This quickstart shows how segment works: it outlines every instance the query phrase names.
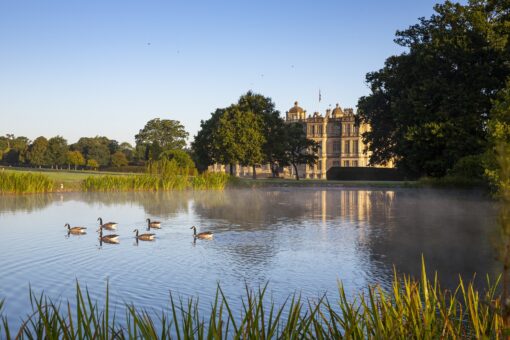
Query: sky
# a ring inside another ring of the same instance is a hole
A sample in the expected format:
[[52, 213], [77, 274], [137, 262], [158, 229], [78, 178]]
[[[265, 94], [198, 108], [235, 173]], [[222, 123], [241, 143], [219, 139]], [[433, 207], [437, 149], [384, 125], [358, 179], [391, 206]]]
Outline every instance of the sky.
[[405, 51], [393, 42], [395, 32], [417, 23], [419, 17], [429, 17], [437, 0], [279, 1], [182, 1], [124, 0], [120, 1], [74, 0], [0, 0], [0, 136], [10, 133], [34, 139], [41, 135], [48, 137], [60, 135], [73, 143], [83, 136], [106, 136], [111, 139], [133, 143], [135, 134], [152, 118], [179, 120], [190, 134], [190, 142], [199, 129], [201, 120], [206, 120], [216, 108], [228, 106], [249, 90], [271, 97], [282, 116], [296, 102], [310, 113], [317, 111], [323, 112], [330, 106], [355, 107], [359, 97], [370, 93], [364, 78], [366, 73], [380, 69], [387, 57]]

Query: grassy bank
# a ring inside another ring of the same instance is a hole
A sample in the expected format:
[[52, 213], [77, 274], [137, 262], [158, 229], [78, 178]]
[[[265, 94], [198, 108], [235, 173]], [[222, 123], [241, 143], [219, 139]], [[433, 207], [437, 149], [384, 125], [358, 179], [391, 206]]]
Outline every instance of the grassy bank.
[[486, 183], [472, 180], [446, 177], [437, 179], [429, 178], [423, 178], [417, 181], [333, 181], [309, 179], [295, 180], [296, 179], [262, 178], [257, 179], [230, 177], [223, 173], [207, 173], [195, 176], [181, 175], [174, 175], [160, 176], [153, 174], [138, 174], [115, 172], [92, 171], [20, 169], [5, 169], [0, 173], [23, 175], [39, 175], [31, 179], [39, 178], [42, 184], [49, 181], [53, 184], [50, 189], [39, 191], [33, 190], [34, 184], [28, 185], [23, 184], [30, 176], [20, 182], [12, 181], [9, 185], [0, 183], [0, 193], [32, 193], [49, 191], [53, 192], [70, 191], [144, 191], [173, 190], [183, 190], [188, 189], [201, 190], [231, 188], [295, 187], [316, 187], [323, 188], [336, 187], [355, 188], [359, 187], [374, 188], [436, 188], [477, 189], [488, 190]]
[[284, 305], [277, 306], [267, 297], [266, 289], [252, 290], [247, 288], [243, 298], [241, 311], [233, 311], [229, 300], [218, 286], [216, 297], [208, 312], [200, 312], [197, 299], [177, 300], [170, 296], [170, 310], [157, 315], [128, 304], [124, 309], [126, 323], [120, 324], [109, 309], [108, 289], [104, 303], [100, 306], [90, 298], [88, 292], [83, 292], [77, 283], [75, 307], [61, 301], [54, 302], [47, 297], [30, 294], [32, 310], [27, 312], [20, 328], [12, 329], [1, 309], [0, 337], [8, 339], [18, 338], [79, 339], [85, 338], [94, 339], [126, 338], [163, 339], [171, 338], [184, 339], [340, 339], [398, 339], [467, 338], [504, 338], [505, 326], [499, 311], [501, 304], [500, 296], [496, 294], [498, 282], [491, 284], [486, 292], [477, 291], [472, 284], [460, 281], [456, 291], [441, 290], [437, 277], [429, 281], [423, 268], [421, 280], [395, 276], [391, 290], [387, 291], [378, 286], [370, 286], [366, 293], [360, 293], [353, 299], [348, 299], [341, 283], [334, 301], [324, 297], [318, 300], [305, 300], [297, 295], [291, 296]]

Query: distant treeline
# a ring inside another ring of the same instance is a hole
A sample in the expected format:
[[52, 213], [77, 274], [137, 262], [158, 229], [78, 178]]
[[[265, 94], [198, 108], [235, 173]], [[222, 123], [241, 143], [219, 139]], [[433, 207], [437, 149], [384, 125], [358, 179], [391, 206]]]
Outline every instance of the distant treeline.
[[38, 137], [32, 141], [27, 137], [10, 134], [0, 137], [0, 164], [11, 166], [24, 166], [48, 168], [97, 169], [121, 169], [128, 170], [132, 168], [137, 173], [145, 165], [147, 161], [156, 160], [166, 155], [170, 159], [175, 156], [175, 152], [185, 152], [187, 133], [178, 121], [170, 120], [162, 120], [157, 118], [149, 121], [146, 125], [135, 137], [136, 145], [134, 146], [127, 142], [119, 142], [104, 136], [88, 137], [82, 137], [75, 143], [69, 144], [67, 140], [61, 136], [56, 136], [49, 138], [42, 136]]

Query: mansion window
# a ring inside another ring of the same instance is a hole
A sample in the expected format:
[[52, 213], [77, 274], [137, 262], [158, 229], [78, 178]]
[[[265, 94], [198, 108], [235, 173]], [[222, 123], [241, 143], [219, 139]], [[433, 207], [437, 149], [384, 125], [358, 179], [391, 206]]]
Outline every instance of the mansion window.
[[333, 152], [336, 153], [340, 152], [340, 142], [338, 141], [334, 141], [333, 144]]
[[345, 134], [348, 136], [350, 136], [351, 132], [351, 124], [345, 124]]
[[344, 162], [344, 167], [349, 167], [349, 162], [350, 161], [346, 160]]
[[322, 135], [323, 130], [322, 127], [323, 129], [322, 125], [318, 125], [317, 127], [317, 131], [318, 135]]
[[345, 141], [344, 146], [344, 153], [349, 154], [350, 152], [350, 141]]
[[359, 142], [360, 141], [357, 140], [353, 141], [353, 152], [354, 154], [358, 154], [359, 152]]
[[352, 163], [352, 167], [358, 167], [358, 161], [357, 160], [353, 160]]

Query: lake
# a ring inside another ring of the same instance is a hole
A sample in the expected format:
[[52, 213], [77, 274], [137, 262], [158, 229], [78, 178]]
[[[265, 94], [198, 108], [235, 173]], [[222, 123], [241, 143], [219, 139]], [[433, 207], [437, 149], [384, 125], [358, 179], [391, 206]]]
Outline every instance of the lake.
[[[422, 253], [430, 270], [437, 269], [443, 286], [454, 287], [459, 274], [468, 279], [475, 273], [481, 283], [487, 273], [493, 277], [500, 269], [494, 248], [497, 237], [497, 204], [480, 194], [464, 191], [422, 189], [266, 188], [200, 192], [128, 193], [77, 193], [12, 196], [0, 196], [0, 257], [2, 261], [2, 273], [0, 277], [0, 297], [5, 299], [5, 313], [14, 326], [30, 311], [29, 286], [37, 293], [44, 292], [55, 300], [74, 299], [76, 280], [102, 303], [108, 281], [113, 306], [120, 312], [119, 307], [125, 303], [133, 303], [139, 307], [159, 311], [168, 307], [170, 293], [185, 298], [199, 295], [202, 306], [209, 307], [219, 282], [234, 309], [239, 310], [245, 284], [256, 289], [269, 281], [268, 290], [277, 303], [282, 303], [292, 293], [301, 293], [304, 297], [315, 298], [325, 293], [334, 298], [339, 279], [351, 295], [377, 283], [387, 287], [392, 279], [394, 264], [400, 273], [419, 275]], [[100, 244], [96, 230], [98, 217], [119, 223], [120, 244]], [[147, 218], [162, 221], [162, 226], [153, 242], [135, 242], [133, 229], [145, 230]], [[191, 225], [202, 231], [214, 231], [214, 239], [193, 241]], [[86, 235], [68, 237], [64, 223], [89, 228]]]

